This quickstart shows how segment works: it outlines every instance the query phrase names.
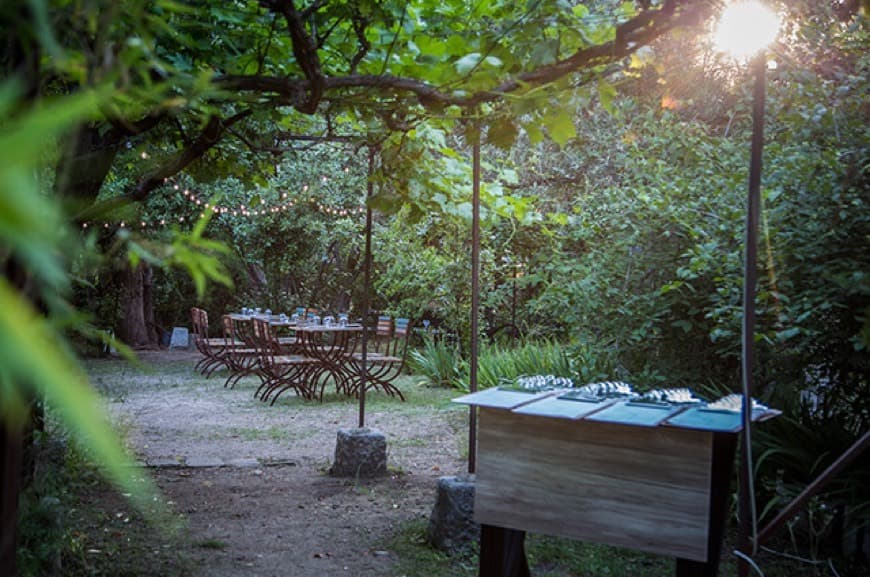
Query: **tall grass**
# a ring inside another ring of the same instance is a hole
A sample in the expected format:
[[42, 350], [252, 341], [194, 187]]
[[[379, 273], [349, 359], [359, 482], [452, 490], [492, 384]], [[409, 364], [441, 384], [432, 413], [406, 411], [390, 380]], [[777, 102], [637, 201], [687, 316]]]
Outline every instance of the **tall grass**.
[[[520, 376], [545, 375], [572, 377], [574, 373], [571, 360], [562, 346], [552, 341], [527, 342], [515, 347], [508, 347], [501, 345], [490, 345], [483, 347], [478, 359], [478, 387], [482, 389], [495, 386], [504, 381], [512, 381]], [[469, 376], [467, 371], [460, 383], [462, 390], [469, 390]]]
[[431, 386], [454, 387], [463, 373], [466, 363], [462, 358], [457, 346], [441, 340], [435, 340], [427, 335], [421, 349], [412, 350], [409, 355], [409, 369], [413, 374], [423, 376]]
[[[478, 388], [482, 389], [513, 381], [520, 376], [549, 375], [571, 378], [580, 383], [614, 378], [615, 365], [608, 351], [598, 351], [590, 345], [564, 345], [547, 339], [519, 343], [513, 346], [502, 344], [487, 344], [482, 346], [478, 359]], [[423, 376], [431, 386], [451, 386], [463, 391], [470, 390], [469, 360], [464, 357], [456, 346], [427, 338], [422, 348], [410, 352], [410, 369], [413, 374]]]

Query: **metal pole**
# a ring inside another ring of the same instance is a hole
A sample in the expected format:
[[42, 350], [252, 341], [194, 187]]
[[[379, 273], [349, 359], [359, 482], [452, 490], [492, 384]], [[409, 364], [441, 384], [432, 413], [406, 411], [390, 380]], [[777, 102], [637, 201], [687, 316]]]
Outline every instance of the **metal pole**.
[[[740, 517], [740, 550], [747, 555], [754, 554], [757, 547], [755, 502], [752, 466], [751, 437], [751, 409], [753, 385], [755, 314], [755, 303], [757, 276], [757, 243], [760, 206], [760, 186], [761, 182], [765, 97], [765, 85], [766, 57], [763, 52], [756, 56], [751, 65], [754, 78], [752, 134], [745, 239], [743, 310], [742, 345], [742, 365], [741, 369], [743, 400], [742, 406], [743, 442], [741, 463], [739, 511]], [[748, 574], [749, 566], [741, 559], [738, 563], [738, 574], [743, 577]]]
[[513, 332], [514, 339], [517, 335], [516, 324], [516, 308], [517, 294], [516, 296], [517, 288], [517, 284], [518, 272], [515, 266], [513, 273], [512, 286], [512, 295], [511, 318], [511, 329]]
[[[478, 360], [479, 286], [480, 251], [480, 138], [479, 127], [475, 125], [474, 129], [473, 158], [472, 239], [471, 320], [470, 363], [470, 392], [477, 392]], [[471, 405], [469, 419], [469, 456], [468, 470], [471, 475], [476, 472], [476, 443], [477, 413], [475, 407]]]
[[366, 215], [364, 261], [364, 289], [362, 306], [363, 322], [360, 376], [359, 407], [359, 428], [363, 428], [365, 424], [365, 398], [367, 383], [367, 362], [368, 328], [367, 324], [370, 314], [371, 268], [372, 255], [371, 250], [372, 222], [372, 212], [369, 202], [373, 193], [373, 176], [376, 151], [374, 145], [369, 145], [368, 172], [366, 198]]

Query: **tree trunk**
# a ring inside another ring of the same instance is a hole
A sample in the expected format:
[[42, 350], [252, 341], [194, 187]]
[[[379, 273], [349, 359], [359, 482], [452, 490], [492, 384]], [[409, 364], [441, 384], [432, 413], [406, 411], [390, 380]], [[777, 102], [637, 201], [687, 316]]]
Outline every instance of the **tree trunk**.
[[18, 573], [16, 564], [17, 542], [18, 503], [23, 444], [20, 428], [4, 420], [0, 420], [0, 574], [11, 577], [17, 577]]
[[55, 190], [59, 196], [72, 203], [74, 213], [94, 203], [112, 165], [117, 155], [121, 134], [103, 124], [87, 124], [78, 127], [62, 141], [61, 152], [56, 169]]
[[[34, 407], [42, 407], [31, 398], [23, 415], [0, 416], [0, 575], [14, 577], [18, 575], [16, 562], [17, 545], [18, 501], [25, 476], [28, 482], [32, 479], [35, 460], [32, 430], [42, 427], [43, 423], [41, 411], [35, 415], [30, 412]], [[21, 294], [42, 310], [42, 303], [34, 297], [32, 278], [26, 267], [21, 265], [19, 260], [12, 258], [0, 263], [2, 276]], [[12, 383], [13, 388], [29, 391], [31, 387], [18, 387]], [[29, 465], [26, 471], [21, 470], [25, 462]], [[25, 425], [31, 427], [26, 436]]]
[[125, 268], [122, 274], [123, 287], [122, 291], [123, 297], [123, 312], [117, 332], [123, 342], [134, 349], [157, 348], [157, 339], [152, 337], [152, 331], [148, 328], [145, 315], [145, 290], [144, 286], [146, 265], [141, 262], [138, 266]]
[[160, 343], [161, 330], [156, 323], [154, 308], [153, 283], [153, 268], [149, 265], [145, 265], [143, 271], [142, 279], [143, 283], [143, 314], [147, 333], [151, 342], [158, 344]]

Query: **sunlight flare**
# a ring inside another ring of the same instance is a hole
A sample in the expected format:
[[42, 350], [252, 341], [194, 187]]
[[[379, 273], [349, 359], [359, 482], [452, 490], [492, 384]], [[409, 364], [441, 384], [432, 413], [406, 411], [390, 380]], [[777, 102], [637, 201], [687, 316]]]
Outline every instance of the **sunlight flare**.
[[780, 26], [780, 18], [770, 7], [756, 0], [746, 0], [731, 3], [723, 12], [714, 33], [714, 42], [718, 49], [740, 60], [748, 59], [773, 41], [777, 34]]

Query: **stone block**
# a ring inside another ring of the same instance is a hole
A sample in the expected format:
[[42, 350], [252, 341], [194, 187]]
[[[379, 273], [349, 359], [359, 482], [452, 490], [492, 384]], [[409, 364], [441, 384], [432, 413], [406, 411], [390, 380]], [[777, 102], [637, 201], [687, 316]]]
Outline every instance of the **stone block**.
[[386, 454], [386, 441], [384, 435], [378, 431], [366, 428], [357, 428], [355, 429], [342, 429], [338, 431], [334, 462], [330, 470], [331, 475], [341, 477], [358, 477], [367, 478], [387, 475]]
[[463, 475], [461, 476], [449, 476], [438, 478], [436, 502], [431, 515], [428, 528], [428, 541], [433, 547], [452, 554], [465, 551], [477, 545], [480, 537], [480, 526], [474, 520], [475, 475]]
[[185, 327], [174, 327], [171, 334], [169, 348], [172, 349], [187, 349], [189, 346], [189, 330]]

